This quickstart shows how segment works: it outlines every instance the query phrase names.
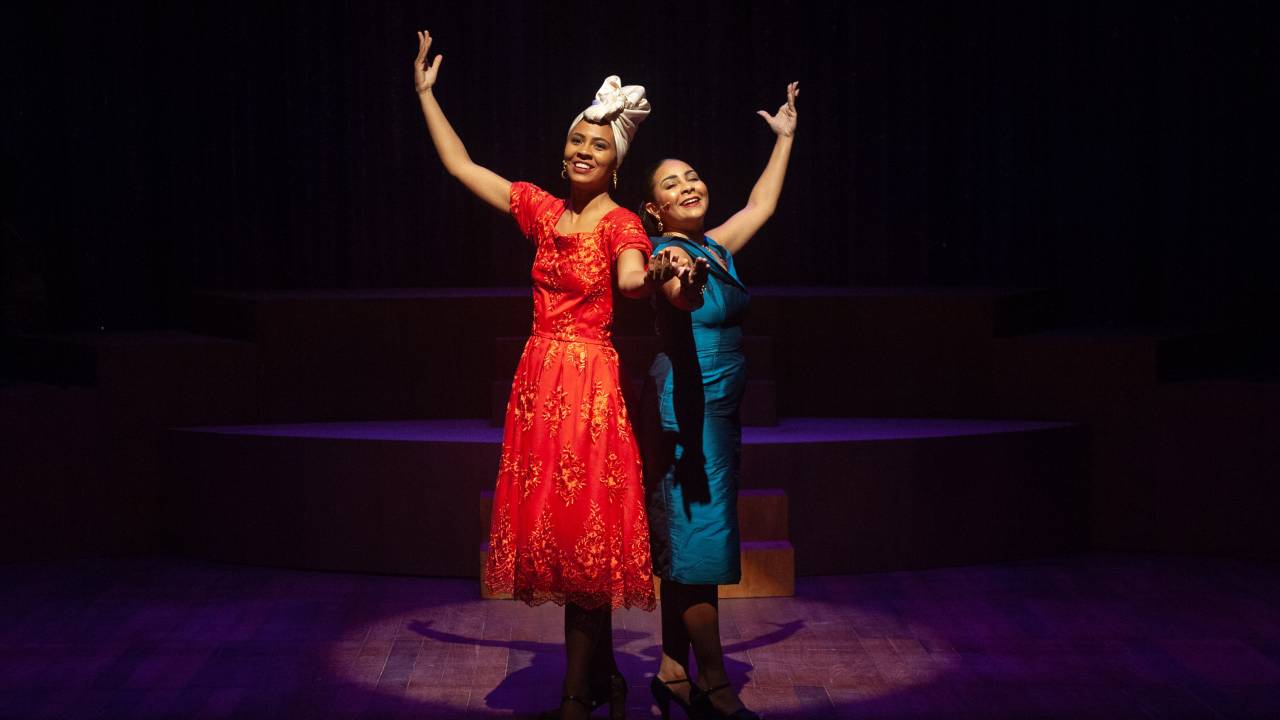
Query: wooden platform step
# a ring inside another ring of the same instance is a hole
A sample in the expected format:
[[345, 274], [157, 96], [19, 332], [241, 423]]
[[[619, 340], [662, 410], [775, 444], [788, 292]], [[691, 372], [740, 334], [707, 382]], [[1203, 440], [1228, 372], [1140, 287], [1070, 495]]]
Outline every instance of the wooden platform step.
[[[260, 369], [260, 417], [268, 422], [474, 417], [492, 416], [492, 381], [510, 383], [513, 360], [495, 358], [494, 338], [527, 335], [532, 307], [528, 287], [325, 291], [196, 293], [191, 304], [195, 331], [254, 342]], [[885, 416], [982, 417], [1010, 416], [994, 403], [992, 360], [995, 339], [1052, 328], [1053, 294], [1035, 290], [903, 288], [758, 287], [743, 326], [747, 336], [771, 338], [767, 357], [748, 347], [749, 371], [778, 384], [776, 416]], [[613, 335], [621, 344], [653, 335], [653, 311], [647, 302], [616, 302]], [[631, 353], [645, 367], [652, 354]]]
[[[830, 574], [993, 562], [1071, 551], [1083, 546], [1087, 432], [1081, 426], [1050, 422], [845, 418], [785, 418], [776, 427], [743, 429], [742, 489], [780, 488], [796, 521], [780, 539], [773, 532], [745, 537], [749, 542], [787, 539], [799, 550], [795, 562], [798, 574]], [[171, 465], [165, 486], [168, 530], [187, 554], [226, 561], [317, 569], [476, 577], [476, 540], [484, 536], [475, 498], [493, 485], [499, 461], [502, 430], [478, 420], [289, 424], [187, 428], [169, 432], [164, 442]]]
[[[643, 336], [615, 335], [612, 342], [618, 353], [622, 372], [632, 377], [644, 377], [655, 355], [662, 350], [662, 340], [651, 334]], [[743, 338], [742, 349], [748, 361], [747, 366], [748, 377], [755, 379], [772, 379], [774, 375], [774, 344], [772, 338], [766, 336], [748, 335]], [[516, 336], [498, 337], [494, 341], [496, 379], [510, 380], [514, 373], [528, 338], [528, 334]]]
[[[740, 409], [740, 419], [744, 425], [761, 427], [775, 425], [778, 420], [777, 384], [774, 378], [774, 351], [772, 338], [764, 336], [745, 336], [743, 340], [743, 351], [747, 359], [747, 383]], [[659, 337], [651, 336], [614, 336], [613, 343], [619, 356], [621, 374], [625, 384], [623, 390], [633, 407], [639, 407], [639, 398], [646, 381], [650, 365], [662, 346]], [[495, 338], [494, 345], [496, 375], [490, 386], [491, 405], [490, 422], [499, 427], [504, 422], [507, 403], [510, 397], [513, 377], [528, 335]]]
[[[740, 420], [744, 426], [761, 427], [772, 426], [778, 424], [776, 382], [770, 379], [750, 378], [747, 382], [739, 412]], [[504, 424], [506, 409], [511, 393], [512, 379], [492, 381], [490, 389], [491, 399], [490, 424], [495, 427], [500, 427]], [[641, 394], [644, 390], [645, 384], [643, 378], [631, 378], [623, 387], [623, 393], [629, 406], [636, 408], [641, 407]]]

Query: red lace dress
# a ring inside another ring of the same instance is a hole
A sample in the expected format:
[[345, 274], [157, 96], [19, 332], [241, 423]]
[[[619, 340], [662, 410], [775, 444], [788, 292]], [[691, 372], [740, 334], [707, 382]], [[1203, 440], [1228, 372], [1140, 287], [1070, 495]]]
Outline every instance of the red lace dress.
[[530, 604], [572, 602], [586, 608], [655, 607], [640, 458], [620, 388], [618, 356], [611, 343], [613, 265], [624, 249], [638, 249], [647, 257], [652, 246], [637, 216], [621, 207], [606, 214], [591, 232], [562, 236], [554, 228], [566, 204], [530, 183], [512, 183], [510, 209], [521, 230], [537, 247], [532, 271], [534, 308], [532, 330], [517, 368], [506, 413], [501, 460], [495, 494], [485, 581], [492, 592], [508, 592]]

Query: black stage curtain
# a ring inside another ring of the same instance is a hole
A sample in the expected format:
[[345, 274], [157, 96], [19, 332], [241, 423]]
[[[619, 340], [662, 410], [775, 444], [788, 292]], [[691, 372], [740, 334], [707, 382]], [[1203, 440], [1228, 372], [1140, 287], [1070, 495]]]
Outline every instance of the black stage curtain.
[[530, 255], [509, 220], [483, 206], [440, 169], [410, 86], [416, 28], [430, 28], [445, 57], [437, 96], [476, 160], [509, 178], [531, 180], [560, 191], [559, 160], [566, 127], [608, 73], [646, 86], [655, 109], [626, 164], [620, 198], [635, 202], [642, 168], [663, 155], [685, 158], [703, 173], [711, 189], [713, 222], [740, 206], [769, 153], [773, 137], [754, 111], [777, 109], [787, 80], [802, 81], [800, 133], [779, 213], [739, 259], [749, 284], [1050, 286], [1067, 290], [1069, 320], [1097, 324], [1228, 324], [1264, 320], [1258, 308], [1274, 297], [1277, 226], [1276, 118], [1277, 24], [1269, 3], [984, 2], [434, 3], [277, 1], [261, 3], [38, 3], [3, 10], [3, 144], [6, 295], [43, 283], [52, 327], [179, 327], [192, 288], [334, 288], [524, 284]]

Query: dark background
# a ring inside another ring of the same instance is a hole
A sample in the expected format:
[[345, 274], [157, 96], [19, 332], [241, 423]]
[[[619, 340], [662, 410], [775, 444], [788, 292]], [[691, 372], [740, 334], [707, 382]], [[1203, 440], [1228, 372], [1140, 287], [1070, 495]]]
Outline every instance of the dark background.
[[712, 222], [740, 206], [769, 152], [772, 135], [753, 111], [778, 107], [788, 80], [801, 80], [799, 137], [778, 214], [739, 259], [748, 283], [767, 284], [1045, 286], [1064, 290], [1066, 322], [1084, 325], [1270, 328], [1266, 304], [1276, 299], [1277, 191], [1275, 14], [1265, 2], [1218, 4], [920, 2], [543, 4], [525, 2], [335, 3], [288, 1], [265, 3], [39, 3], [4, 9], [2, 135], [6, 329], [159, 328], [184, 326], [191, 289], [314, 288], [523, 285], [529, 258], [511, 222], [482, 205], [441, 171], [410, 84], [416, 28], [430, 28], [445, 59], [437, 96], [476, 160], [509, 178], [532, 180], [560, 191], [559, 154], [565, 128], [608, 73], [647, 87], [654, 109], [625, 165], [620, 199], [633, 203], [641, 169], [660, 156], [677, 155], [701, 170], [712, 191]]
[[[437, 95], [475, 158], [498, 172], [564, 192], [558, 169], [567, 125], [609, 73], [646, 86], [655, 109], [625, 163], [619, 199], [634, 205], [642, 169], [664, 155], [688, 159], [710, 183], [713, 224], [742, 205], [774, 141], [755, 110], [778, 108], [789, 80], [801, 80], [799, 136], [778, 214], [738, 259], [755, 297], [748, 333], [765, 344], [763, 386], [781, 418], [1019, 418], [1075, 421], [1088, 430], [1088, 450], [1045, 454], [1012, 440], [1003, 450], [1046, 469], [1027, 476], [1031, 488], [1065, 470], [1088, 494], [1078, 529], [1088, 549], [1212, 553], [1278, 558], [1280, 343], [1274, 319], [1278, 225], [1277, 13], [1261, 3], [873, 3], [620, 3], [562, 6], [527, 3], [329, 3], [288, 0], [269, 3], [43, 3], [0, 10], [0, 495], [0, 560], [173, 550], [202, 556], [185, 516], [195, 456], [173, 441], [173, 427], [299, 422], [499, 417], [516, 355], [501, 359], [527, 328], [529, 251], [511, 221], [471, 196], [438, 165], [411, 84], [416, 29], [429, 27], [446, 57]], [[243, 475], [211, 462], [203, 469], [272, 494], [309, 479], [307, 461], [329, 472], [352, 468], [308, 451]], [[982, 462], [941, 466], [937, 455], [919, 454], [948, 490], [992, 488]], [[427, 485], [444, 517], [474, 523], [474, 496], [440, 474]], [[500, 286], [511, 290], [473, 292], [201, 293], [192, 291]], [[620, 303], [619, 324], [632, 341], [652, 327], [647, 306]], [[380, 455], [392, 490], [432, 463], [405, 463]], [[887, 523], [948, 543], [947, 522]], [[836, 478], [857, 474], [844, 459], [820, 451]], [[216, 456], [228, 462], [257, 458], [249, 444]], [[1021, 292], [950, 290], [975, 286], [1050, 289]], [[918, 507], [949, 513], [945, 492]], [[829, 286], [814, 293], [764, 285]], [[460, 544], [473, 534], [437, 527]], [[634, 343], [641, 376], [650, 358]], [[387, 508], [410, 507], [389, 493]]]

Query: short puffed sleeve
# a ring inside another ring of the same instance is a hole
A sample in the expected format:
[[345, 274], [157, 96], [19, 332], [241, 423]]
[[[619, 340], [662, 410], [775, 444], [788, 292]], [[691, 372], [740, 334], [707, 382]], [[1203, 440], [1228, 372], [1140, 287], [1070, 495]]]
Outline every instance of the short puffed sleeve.
[[554, 202], [555, 198], [545, 191], [535, 185], [525, 182], [512, 182], [510, 193], [510, 213], [517, 223], [520, 231], [528, 238], [536, 243], [535, 230], [540, 216], [545, 213], [548, 204]]
[[612, 213], [608, 236], [612, 258], [616, 260], [623, 251], [629, 249], [639, 250], [647, 259], [652, 251], [652, 244], [639, 218], [635, 213], [622, 209]]

